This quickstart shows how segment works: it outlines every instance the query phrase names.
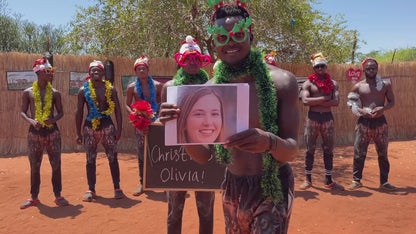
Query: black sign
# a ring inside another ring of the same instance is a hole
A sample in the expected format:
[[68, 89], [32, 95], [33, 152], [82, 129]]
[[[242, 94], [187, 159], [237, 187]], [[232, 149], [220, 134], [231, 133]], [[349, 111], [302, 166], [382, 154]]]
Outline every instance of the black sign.
[[196, 163], [186, 152], [183, 146], [165, 146], [164, 126], [160, 125], [150, 125], [149, 134], [146, 139], [145, 159], [144, 180], [144, 186], [146, 190], [219, 190], [221, 184], [224, 179], [225, 166], [219, 164], [213, 155], [207, 163], [203, 164]]

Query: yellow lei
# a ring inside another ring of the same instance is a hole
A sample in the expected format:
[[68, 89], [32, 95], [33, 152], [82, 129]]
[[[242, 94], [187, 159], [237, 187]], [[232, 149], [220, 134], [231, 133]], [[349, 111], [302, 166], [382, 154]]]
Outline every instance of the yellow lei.
[[48, 119], [50, 115], [51, 111], [52, 103], [52, 94], [53, 94], [51, 82], [47, 83], [44, 101], [45, 105], [42, 109], [42, 102], [39, 88], [38, 81], [33, 82], [33, 89], [35, 104], [35, 110], [36, 108], [35, 115], [35, 120], [36, 120], [40, 123], [41, 123], [42, 127], [52, 128], [53, 126], [54, 125], [47, 124], [46, 125], [44, 121]]
[[[106, 115], [110, 115], [114, 112], [115, 106], [114, 100], [113, 102], [111, 98], [112, 96], [112, 86], [110, 82], [104, 79], [106, 91], [105, 92], [106, 100], [108, 104], [108, 109], [102, 112], [101, 113], [101, 114]], [[91, 95], [91, 97], [93, 100], [96, 106], [98, 111], [99, 111], [99, 107], [98, 109], [99, 104], [97, 100], [95, 89], [91, 81], [89, 81], [89, 87]], [[96, 118], [92, 119], [92, 126], [93, 130], [97, 129], [97, 128], [100, 124], [100, 118]]]

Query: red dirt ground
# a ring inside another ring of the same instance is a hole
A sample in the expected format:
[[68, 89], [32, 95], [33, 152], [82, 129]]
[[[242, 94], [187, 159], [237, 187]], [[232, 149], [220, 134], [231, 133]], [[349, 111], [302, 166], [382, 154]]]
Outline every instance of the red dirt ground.
[[[70, 207], [57, 207], [54, 203], [50, 176], [51, 172], [46, 153], [43, 162], [41, 176], [42, 181], [39, 198], [42, 202], [36, 207], [31, 207], [25, 210], [19, 210], [19, 205], [29, 197], [29, 187], [30, 174], [29, 163], [26, 156], [8, 158], [0, 157], [0, 233], [6, 233], [149, 233], [166, 233], [167, 204], [164, 193], [150, 191], [136, 198], [131, 194], [137, 185], [137, 160], [133, 154], [120, 154], [121, 184], [128, 198], [118, 200], [114, 200], [109, 168], [104, 154], [100, 153], [97, 162], [97, 189], [99, 197], [95, 202], [89, 203], [82, 202], [82, 195], [87, 189], [85, 174], [85, 157], [83, 153], [62, 154], [63, 194], [70, 202]], [[396, 193], [386, 193], [378, 190], [378, 165], [374, 145], [370, 145], [362, 180], [364, 187], [356, 191], [333, 192], [323, 188], [323, 173], [322, 152], [317, 150], [313, 177], [314, 187], [303, 192], [297, 188], [304, 178], [303, 159], [304, 150], [300, 150], [298, 158], [292, 164], [296, 177], [296, 196], [290, 226], [288, 233], [415, 233], [416, 225], [416, 140], [411, 141], [391, 142], [389, 148], [389, 155], [391, 167], [390, 182], [400, 188]], [[336, 147], [334, 161], [334, 179], [346, 187], [351, 181], [353, 147]], [[183, 233], [198, 233], [198, 221], [194, 195], [191, 191], [185, 206], [183, 224]], [[216, 193], [214, 233], [224, 234], [224, 227], [220, 193]]]

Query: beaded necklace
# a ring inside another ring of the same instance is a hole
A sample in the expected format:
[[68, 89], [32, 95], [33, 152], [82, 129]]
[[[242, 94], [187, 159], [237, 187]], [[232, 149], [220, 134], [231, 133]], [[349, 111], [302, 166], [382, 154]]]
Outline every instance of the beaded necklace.
[[42, 102], [40, 94], [40, 90], [39, 88], [38, 81], [33, 82], [33, 89], [35, 104], [36, 111], [35, 112], [35, 119], [40, 123], [41, 123], [42, 127], [52, 128], [53, 126], [54, 125], [47, 124], [46, 125], [44, 121], [48, 119], [50, 115], [51, 111], [52, 103], [52, 96], [53, 92], [51, 82], [47, 82], [47, 83], [44, 100], [45, 104], [42, 109]]
[[84, 95], [88, 104], [90, 108], [89, 112], [87, 116], [87, 120], [92, 122], [92, 126], [93, 130], [96, 130], [100, 124], [100, 120], [102, 117], [111, 115], [114, 111], [115, 107], [115, 104], [113, 100], [112, 102], [112, 86], [110, 82], [106, 80], [104, 80], [105, 84], [105, 95], [108, 106], [108, 109], [104, 111], [100, 112], [98, 109], [98, 105], [99, 105], [96, 95], [95, 89], [90, 79], [89, 81], [85, 82], [84, 85]]
[[[152, 119], [152, 123], [157, 117], [158, 105], [156, 101], [156, 93], [153, 80], [151, 76], [148, 76], [148, 84], [150, 92], [150, 103], [152, 108], [154, 112], [155, 113], [153, 118]], [[145, 96], [144, 95], [141, 88], [141, 83], [139, 78], [137, 78], [136, 81], [136, 90], [142, 100], [149, 102]]]

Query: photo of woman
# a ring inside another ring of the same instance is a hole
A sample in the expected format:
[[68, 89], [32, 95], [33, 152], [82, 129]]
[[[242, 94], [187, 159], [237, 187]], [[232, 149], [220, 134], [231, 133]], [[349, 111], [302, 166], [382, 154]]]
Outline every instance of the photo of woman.
[[211, 87], [201, 87], [190, 91], [183, 96], [178, 106], [180, 107], [181, 113], [179, 116], [177, 125], [178, 129], [177, 134], [178, 143], [212, 143], [220, 141], [221, 133], [224, 124], [223, 119], [224, 115], [223, 102], [219, 92]]
[[168, 87], [167, 92], [167, 101], [171, 103], [175, 103], [180, 111], [177, 118], [171, 121], [166, 122], [165, 127], [165, 145], [187, 145], [210, 144], [224, 144], [226, 139], [237, 132], [248, 129], [248, 111], [249, 105], [248, 101], [249, 91], [249, 86], [246, 84], [239, 83], [237, 84], [184, 85]]

